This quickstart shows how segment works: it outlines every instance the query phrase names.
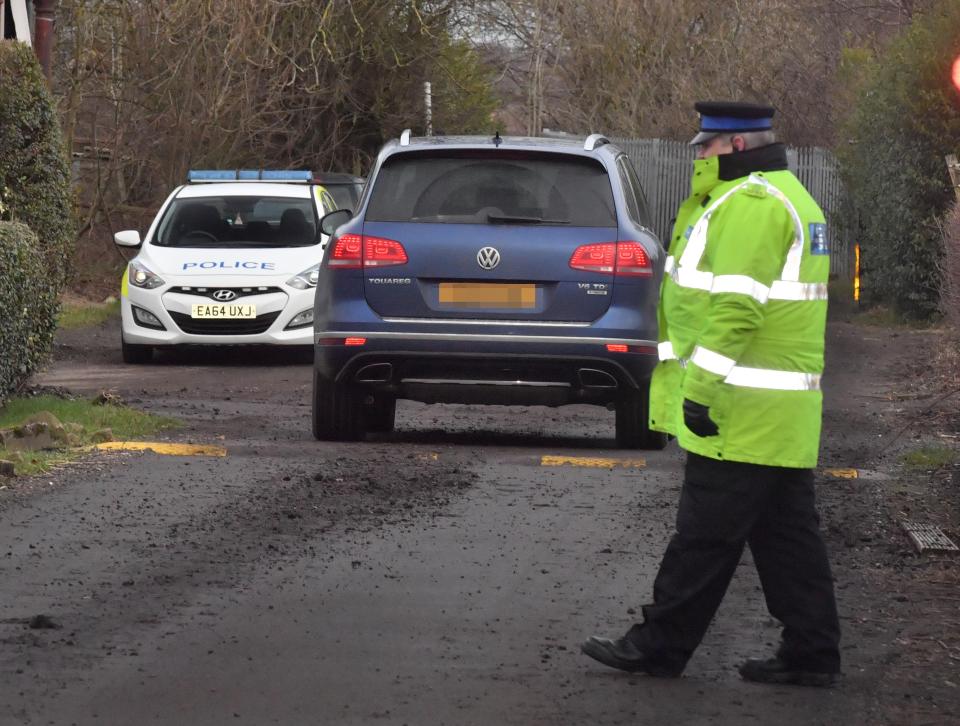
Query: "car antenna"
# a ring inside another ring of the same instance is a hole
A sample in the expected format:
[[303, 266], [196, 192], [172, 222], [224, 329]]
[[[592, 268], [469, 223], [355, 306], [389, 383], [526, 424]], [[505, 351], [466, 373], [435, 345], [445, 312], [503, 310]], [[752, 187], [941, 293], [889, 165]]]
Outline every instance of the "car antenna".
[[498, 146], [502, 143], [502, 139], [499, 133], [499, 130], [497, 130], [493, 139], [493, 144], [494, 142], [495, 147], [500, 147]]

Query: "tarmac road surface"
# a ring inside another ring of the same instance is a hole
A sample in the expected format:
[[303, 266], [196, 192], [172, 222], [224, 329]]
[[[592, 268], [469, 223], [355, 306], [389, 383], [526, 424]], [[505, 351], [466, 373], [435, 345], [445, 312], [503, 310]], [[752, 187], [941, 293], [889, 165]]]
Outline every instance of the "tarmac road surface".
[[[846, 561], [838, 563], [838, 592], [845, 630], [846, 684], [833, 692], [753, 685], [738, 679], [737, 663], [772, 652], [780, 631], [767, 612], [747, 554], [713, 627], [681, 680], [652, 679], [609, 670], [579, 654], [578, 642], [592, 633], [618, 637], [638, 618], [673, 526], [682, 457], [673, 444], [664, 453], [613, 449], [613, 413], [595, 407], [542, 408], [399, 405], [396, 433], [349, 444], [314, 442], [309, 430], [310, 365], [286, 352], [237, 349], [161, 356], [152, 366], [120, 364], [115, 328], [111, 325], [61, 338], [55, 361], [35, 383], [91, 394], [110, 389], [133, 406], [178, 417], [186, 424], [168, 440], [223, 446], [226, 456], [173, 457], [149, 452], [104, 452], [0, 495], [0, 724], [517, 724], [876, 724], [875, 694], [892, 646], [888, 634], [858, 620], [864, 602], [879, 597]], [[875, 442], [878, 421], [855, 395], [863, 386], [862, 341], [846, 328], [832, 334], [826, 434], [834, 465], [861, 466], [855, 458]], [[832, 523], [855, 512], [824, 512], [830, 547], [840, 547]], [[47, 615], [46, 627], [30, 628], [31, 617]]]

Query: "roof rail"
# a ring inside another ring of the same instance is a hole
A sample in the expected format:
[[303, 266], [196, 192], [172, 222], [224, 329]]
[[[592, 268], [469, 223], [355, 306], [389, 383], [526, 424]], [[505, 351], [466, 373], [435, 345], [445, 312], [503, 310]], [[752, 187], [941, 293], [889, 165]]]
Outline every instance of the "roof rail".
[[594, 133], [587, 137], [584, 144], [584, 150], [591, 151], [605, 144], [610, 143], [606, 137], [598, 133]]
[[410, 141], [411, 133], [411, 129], [408, 128], [403, 131], [400, 136], [400, 146], [408, 146]]

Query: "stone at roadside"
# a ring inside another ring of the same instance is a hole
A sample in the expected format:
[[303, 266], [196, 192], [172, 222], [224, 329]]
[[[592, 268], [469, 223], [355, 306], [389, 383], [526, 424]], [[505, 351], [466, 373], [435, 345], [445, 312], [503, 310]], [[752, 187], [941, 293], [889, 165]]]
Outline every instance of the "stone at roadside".
[[68, 438], [66, 430], [60, 425], [53, 426], [42, 421], [34, 421], [13, 428], [0, 430], [0, 446], [10, 451], [29, 451], [50, 450], [64, 448], [67, 444]]
[[93, 432], [90, 436], [90, 440], [94, 443], [102, 443], [115, 440], [111, 428], [105, 428]]
[[13, 461], [4, 460], [0, 460], [0, 477], [11, 477], [15, 476], [15, 467]]

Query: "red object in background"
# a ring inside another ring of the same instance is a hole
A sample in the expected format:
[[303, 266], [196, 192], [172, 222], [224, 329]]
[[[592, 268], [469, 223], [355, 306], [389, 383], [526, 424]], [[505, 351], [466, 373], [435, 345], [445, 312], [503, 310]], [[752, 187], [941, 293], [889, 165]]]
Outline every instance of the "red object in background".
[[955, 88], [960, 92], [960, 56], [953, 62], [951, 78], [952, 76], [952, 82]]

